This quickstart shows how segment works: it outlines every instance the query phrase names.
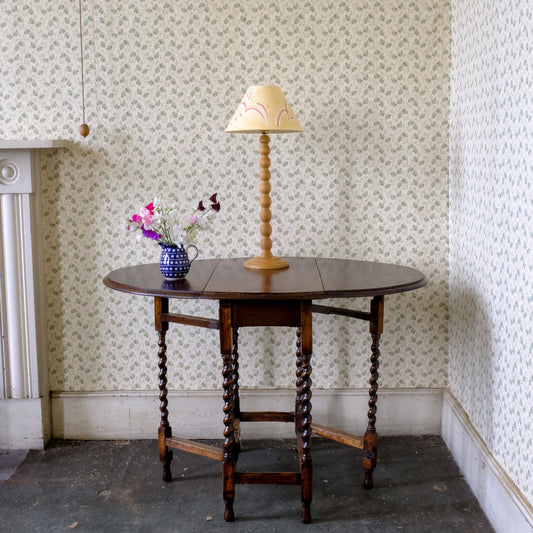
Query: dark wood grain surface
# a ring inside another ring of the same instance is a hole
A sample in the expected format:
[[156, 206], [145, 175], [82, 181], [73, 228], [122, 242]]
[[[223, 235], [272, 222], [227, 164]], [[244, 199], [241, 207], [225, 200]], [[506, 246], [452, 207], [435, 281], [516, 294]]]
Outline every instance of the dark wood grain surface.
[[112, 272], [104, 278], [104, 284], [113, 289], [129, 293], [150, 296], [163, 296], [179, 298], [197, 298], [201, 296], [207, 283], [219, 261], [217, 258], [212, 260], [202, 260], [194, 261], [186, 278], [174, 281], [166, 281], [162, 275], [158, 263], [140, 265], [121, 268]]
[[227, 298], [234, 299], [250, 299], [261, 298], [272, 299], [281, 298], [285, 299], [322, 298], [324, 290], [319, 272], [314, 258], [287, 258], [291, 264], [288, 269], [266, 270], [250, 270], [243, 267], [246, 258], [239, 259], [225, 259], [221, 260], [209, 281], [204, 291], [203, 298], [223, 299]]
[[230, 299], [276, 299], [291, 300], [375, 296], [397, 293], [416, 289], [428, 284], [425, 276], [416, 269], [392, 264], [340, 259], [318, 258], [288, 258], [290, 265], [289, 269], [275, 270], [248, 270], [243, 267], [245, 259], [214, 259], [194, 261], [189, 273], [185, 279], [171, 282], [165, 280], [159, 270], [159, 264], [151, 264], [126, 267], [111, 272], [104, 280], [104, 284], [113, 289], [134, 294], [175, 298]]
[[383, 263], [352, 260], [321, 258], [316, 258], [317, 263], [322, 279], [324, 290], [330, 297], [369, 296], [383, 295], [413, 290], [428, 284], [425, 276], [417, 270], [409, 267]]

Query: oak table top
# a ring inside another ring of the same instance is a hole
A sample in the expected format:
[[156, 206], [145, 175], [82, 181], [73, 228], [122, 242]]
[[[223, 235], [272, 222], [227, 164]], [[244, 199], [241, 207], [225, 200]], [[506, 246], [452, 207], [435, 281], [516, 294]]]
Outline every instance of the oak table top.
[[414, 290], [428, 284], [425, 276], [418, 270], [408, 267], [391, 264], [341, 259], [300, 257], [288, 258], [290, 265], [288, 269], [274, 270], [248, 270], [243, 267], [246, 258], [196, 260], [185, 279], [169, 282], [162, 277], [157, 263], [125, 267], [111, 272], [104, 280], [104, 285], [119, 291], [147, 296], [174, 298], [193, 298], [223, 300], [232, 299], [294, 300], [378, 296]]

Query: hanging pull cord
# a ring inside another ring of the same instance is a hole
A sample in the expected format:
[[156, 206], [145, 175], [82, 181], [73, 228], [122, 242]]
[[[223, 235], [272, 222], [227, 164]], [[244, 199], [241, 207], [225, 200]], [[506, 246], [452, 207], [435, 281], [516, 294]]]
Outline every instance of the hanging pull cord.
[[80, 36], [80, 43], [81, 65], [81, 77], [82, 99], [82, 117], [83, 123], [79, 127], [79, 132], [81, 136], [86, 137], [89, 135], [90, 129], [86, 123], [85, 112], [85, 92], [84, 69], [83, 44], [82, 12], [82, 2], [83, 1], [79, 0], [79, 14]]

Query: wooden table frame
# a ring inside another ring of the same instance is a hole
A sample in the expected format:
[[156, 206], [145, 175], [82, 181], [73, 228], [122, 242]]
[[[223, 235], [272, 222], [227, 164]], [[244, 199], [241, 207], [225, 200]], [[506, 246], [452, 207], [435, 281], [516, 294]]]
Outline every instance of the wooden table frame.
[[[233, 508], [236, 484], [288, 484], [301, 486], [301, 521], [308, 524], [311, 520], [312, 479], [311, 438], [313, 434], [364, 450], [364, 487], [372, 488], [372, 474], [376, 465], [378, 442], [376, 422], [380, 336], [383, 331], [384, 295], [416, 289], [423, 286], [428, 282], [420, 272], [406, 267], [350, 261], [305, 258], [291, 262], [293, 284], [298, 277], [300, 266], [304, 270], [316, 264], [322, 290], [288, 290], [284, 284], [282, 288], [272, 284], [271, 274], [257, 272], [253, 283], [259, 280], [260, 290], [227, 290], [228, 277], [239, 277], [240, 260], [220, 260], [220, 264], [204, 260], [205, 271], [198, 284], [202, 289], [195, 290], [196, 279], [187, 285], [169, 285], [158, 278], [152, 265], [149, 277], [136, 277], [138, 266], [112, 272], [103, 282], [114, 289], [132, 293], [155, 296], [155, 328], [158, 333], [160, 424], [158, 431], [159, 457], [163, 465], [163, 481], [171, 482], [172, 478], [170, 467], [174, 448], [223, 462], [223, 498], [225, 502], [224, 520], [233, 521], [235, 517]], [[364, 436], [357, 436], [313, 423], [311, 412], [312, 313], [332, 314], [368, 321], [372, 339], [370, 365], [368, 425]], [[219, 330], [223, 385], [224, 442], [222, 448], [173, 436], [168, 419], [166, 334], [171, 323]], [[238, 337], [240, 328], [257, 326], [287, 326], [296, 328], [296, 395], [294, 412], [265, 411], [241, 411], [239, 392], [239, 360]], [[263, 422], [267, 421], [294, 422], [299, 460], [299, 472], [237, 472], [237, 462], [240, 450], [239, 434], [241, 422]], [[169, 297], [190, 297], [192, 296], [219, 299], [219, 319], [169, 313]], [[314, 304], [313, 299], [338, 296], [372, 296], [369, 312]], [[368, 287], [368, 279], [358, 280], [360, 286], [337, 282], [335, 275], [348, 269], [351, 277], [360, 269], [364, 275], [380, 277], [367, 270], [373, 266], [387, 274], [381, 286]], [[390, 273], [396, 274], [391, 285]], [[346, 287], [334, 290], [335, 284]], [[266, 292], [265, 278], [268, 282]]]

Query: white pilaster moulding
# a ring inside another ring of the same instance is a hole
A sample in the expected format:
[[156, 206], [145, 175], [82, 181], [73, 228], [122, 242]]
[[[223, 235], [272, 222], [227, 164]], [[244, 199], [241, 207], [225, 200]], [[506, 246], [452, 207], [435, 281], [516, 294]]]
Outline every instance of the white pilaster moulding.
[[0, 346], [1, 371], [0, 388], [0, 449], [13, 449], [44, 448], [51, 434], [51, 415], [48, 373], [46, 323], [46, 309], [44, 299], [43, 247], [40, 170], [40, 150], [66, 147], [66, 141], [56, 140], [0, 140], [0, 233], [1, 237], [0, 256], [0, 307], [2, 338]]

